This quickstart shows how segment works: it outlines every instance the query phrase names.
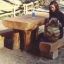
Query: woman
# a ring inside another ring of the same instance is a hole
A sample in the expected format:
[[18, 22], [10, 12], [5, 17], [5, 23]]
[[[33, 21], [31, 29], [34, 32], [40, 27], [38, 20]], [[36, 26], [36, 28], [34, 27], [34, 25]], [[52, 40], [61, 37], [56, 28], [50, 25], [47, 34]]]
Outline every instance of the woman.
[[57, 18], [61, 24], [62, 26], [58, 29], [60, 29], [60, 37], [58, 38], [62, 38], [63, 37], [63, 33], [64, 21], [64, 14], [59, 10], [59, 6], [57, 2], [56, 1], [52, 1], [49, 6], [49, 19], [53, 18]]

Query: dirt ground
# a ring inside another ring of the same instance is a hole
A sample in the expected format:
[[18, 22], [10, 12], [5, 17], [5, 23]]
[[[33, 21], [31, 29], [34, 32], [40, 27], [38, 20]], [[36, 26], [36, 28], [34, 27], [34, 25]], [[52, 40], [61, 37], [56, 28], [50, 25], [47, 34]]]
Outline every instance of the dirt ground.
[[9, 49], [4, 47], [5, 48], [0, 49], [0, 64], [64, 64], [64, 48], [59, 49], [59, 55], [56, 59], [52, 60], [51, 59], [47, 59], [43, 57], [36, 56], [27, 52], [23, 51], [19, 50], [21, 49], [13, 50]]

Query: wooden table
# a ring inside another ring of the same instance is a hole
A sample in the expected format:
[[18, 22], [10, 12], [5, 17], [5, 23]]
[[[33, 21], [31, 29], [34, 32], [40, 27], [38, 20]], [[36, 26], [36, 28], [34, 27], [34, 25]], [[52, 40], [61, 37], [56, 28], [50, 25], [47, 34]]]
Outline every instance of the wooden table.
[[[24, 44], [25, 42], [24, 48], [27, 49], [29, 48], [30, 44], [31, 32], [36, 29], [39, 27], [37, 26], [44, 24], [45, 17], [37, 16], [33, 17], [30, 15], [24, 15], [26, 16], [17, 17], [6, 19], [5, 19], [3, 23], [6, 27], [17, 30], [21, 30], [24, 31]], [[19, 40], [18, 36], [19, 38], [19, 33], [17, 32], [15, 33], [14, 34], [14, 38], [13, 36], [14, 40], [14, 46], [13, 44], [14, 49], [20, 48], [19, 47], [19, 43], [20, 45]], [[37, 37], [37, 33], [38, 31], [35, 32], [35, 33]]]

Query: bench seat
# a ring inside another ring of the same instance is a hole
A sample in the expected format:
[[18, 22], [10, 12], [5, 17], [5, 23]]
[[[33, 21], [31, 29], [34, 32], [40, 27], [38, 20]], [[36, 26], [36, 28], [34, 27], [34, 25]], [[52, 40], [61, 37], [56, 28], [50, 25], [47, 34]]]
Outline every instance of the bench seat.
[[12, 32], [13, 30], [8, 28], [3, 25], [3, 22], [5, 21], [0, 20], [0, 48], [3, 48], [5, 45], [5, 41], [8, 36], [8, 40], [10, 36], [13, 36], [11, 35], [6, 35]]
[[45, 41], [40, 42], [39, 46], [40, 52], [41, 55], [49, 58], [56, 59], [54, 58], [58, 57], [58, 49], [64, 45], [64, 37], [60, 39], [55, 42], [43, 42]]

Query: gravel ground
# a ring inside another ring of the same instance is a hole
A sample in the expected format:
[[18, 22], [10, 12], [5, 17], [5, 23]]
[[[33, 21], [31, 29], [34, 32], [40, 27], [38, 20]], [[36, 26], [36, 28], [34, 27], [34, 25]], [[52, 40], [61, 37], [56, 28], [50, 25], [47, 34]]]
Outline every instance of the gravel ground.
[[32, 54], [28, 53], [24, 51], [19, 50], [21, 49], [16, 50], [12, 50], [7, 48], [3, 48], [1, 49], [0, 50], [0, 64], [64, 64], [64, 49], [63, 48], [59, 49], [59, 56], [55, 59], [54, 60], [43, 58], [45, 57], [39, 57]]

